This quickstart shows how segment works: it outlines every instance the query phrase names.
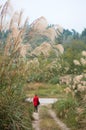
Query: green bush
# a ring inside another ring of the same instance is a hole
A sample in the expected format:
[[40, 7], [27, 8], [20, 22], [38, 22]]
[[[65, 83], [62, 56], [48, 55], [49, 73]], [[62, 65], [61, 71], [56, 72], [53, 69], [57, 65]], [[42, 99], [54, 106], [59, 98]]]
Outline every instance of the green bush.
[[[0, 74], [0, 92], [1, 90], [0, 97], [0, 130], [28, 130], [29, 127], [31, 130], [31, 118], [32, 112], [31, 104], [29, 103], [25, 103], [25, 96], [24, 91], [23, 89], [26, 82], [25, 63], [22, 61], [18, 59], [17, 58], [17, 63], [14, 64], [13, 60], [14, 59], [7, 56], [0, 56], [0, 67], [1, 65]], [[15, 64], [15, 68], [14, 66]]]
[[74, 128], [78, 127], [78, 123], [76, 119], [77, 117], [76, 106], [77, 108], [78, 104], [77, 101], [73, 98], [71, 97], [67, 97], [69, 98], [62, 99], [56, 102], [53, 106], [53, 107], [55, 110], [57, 114], [60, 118], [64, 120], [64, 122], [66, 122], [71, 128], [75, 127]]
[[31, 111], [32, 107], [30, 103], [25, 103], [25, 97], [21, 88], [20, 89], [20, 85], [18, 89], [17, 88], [15, 89], [11, 87], [10, 89], [9, 87], [4, 90], [0, 95], [0, 130], [21, 130], [19, 129], [24, 130], [29, 130], [27, 129], [32, 127], [31, 124], [31, 115], [32, 115]]
[[34, 73], [29, 76], [29, 81], [31, 82], [35, 82], [33, 81], [38, 82], [42, 82], [46, 79], [44, 79], [44, 75], [39, 73]]
[[66, 121], [65, 119], [66, 125], [67, 123], [69, 127], [74, 128], [78, 128], [78, 127], [77, 114], [75, 108], [73, 109], [74, 108], [70, 108], [67, 114]]
[[53, 77], [53, 78], [49, 80], [49, 83], [55, 84], [59, 83], [59, 78], [57, 77]]
[[[69, 98], [65, 98], [58, 101], [54, 104], [54, 106], [56, 109], [59, 116], [64, 116], [66, 115], [64, 114], [68, 114], [67, 113], [70, 108], [73, 109], [78, 105], [77, 101], [76, 101], [71, 97], [67, 97]], [[64, 113], [61, 115], [60, 114], [60, 113]]]

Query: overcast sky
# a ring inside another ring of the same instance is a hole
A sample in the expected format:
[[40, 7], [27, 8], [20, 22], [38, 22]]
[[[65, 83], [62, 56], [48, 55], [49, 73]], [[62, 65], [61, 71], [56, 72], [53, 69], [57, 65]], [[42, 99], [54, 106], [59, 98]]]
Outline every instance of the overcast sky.
[[[75, 29], [76, 31], [80, 32], [84, 30], [85, 27], [86, 29], [86, 0], [10, 0], [13, 5], [14, 9], [19, 10], [23, 9], [24, 11], [24, 18], [28, 16], [29, 16], [29, 19], [30, 23], [36, 19], [42, 16], [44, 16], [47, 20], [49, 24], [58, 24], [62, 26], [63, 28], [71, 30], [71, 29]], [[0, 3], [7, 1], [5, 0], [0, 0]]]

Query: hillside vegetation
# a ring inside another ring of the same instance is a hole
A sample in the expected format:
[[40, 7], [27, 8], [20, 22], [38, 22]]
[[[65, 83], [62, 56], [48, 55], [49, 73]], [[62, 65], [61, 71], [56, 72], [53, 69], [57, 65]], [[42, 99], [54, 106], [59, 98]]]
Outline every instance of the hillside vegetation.
[[[31, 103], [25, 103], [25, 99], [27, 96], [31, 96], [36, 92], [42, 97], [59, 97], [62, 99], [54, 104], [53, 108], [56, 112], [58, 116], [62, 119], [74, 130], [85, 130], [86, 126], [86, 29], [83, 30], [81, 34], [80, 34], [73, 29], [71, 31], [67, 29], [67, 30], [57, 25], [49, 25], [47, 21], [43, 16], [39, 18], [29, 25], [27, 18], [24, 24], [22, 24], [22, 16], [23, 12], [16, 12], [13, 14], [9, 13], [10, 9], [10, 5], [9, 0], [5, 4], [0, 6], [0, 92], [1, 90], [0, 97], [0, 130], [25, 130], [32, 129], [31, 120], [32, 122], [32, 113], [33, 109]], [[38, 86], [35, 84], [38, 83]]]

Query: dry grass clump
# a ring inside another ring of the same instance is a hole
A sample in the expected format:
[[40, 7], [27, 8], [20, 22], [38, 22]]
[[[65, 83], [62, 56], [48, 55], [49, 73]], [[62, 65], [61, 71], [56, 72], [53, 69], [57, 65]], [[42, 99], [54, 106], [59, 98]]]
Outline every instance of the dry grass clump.
[[[32, 128], [31, 121], [31, 116], [32, 112], [31, 107], [32, 107], [30, 103], [28, 103], [28, 104], [24, 102], [25, 96], [23, 88], [25, 83], [26, 83], [26, 76], [27, 78], [26, 72], [27, 70], [26, 65], [26, 61], [25, 63], [24, 59], [20, 58], [19, 49], [22, 43], [23, 39], [23, 37], [27, 20], [26, 20], [24, 25], [21, 26], [21, 21], [22, 11], [19, 13], [18, 14], [14, 13], [13, 17], [9, 18], [8, 15], [8, 13], [10, 2], [9, 0], [5, 3], [5, 5], [0, 8], [0, 33], [1, 35], [0, 44], [1, 42], [0, 47], [2, 47], [4, 51], [0, 50], [0, 90], [0, 130], [27, 130]], [[7, 33], [6, 37], [4, 39], [6, 40], [3, 40], [2, 36]], [[9, 26], [8, 25], [6, 29], [7, 22]], [[8, 16], [8, 20], [7, 18]]]
[[0, 32], [4, 32], [4, 33], [8, 31], [7, 40], [6, 38], [4, 49], [4, 55], [12, 55], [12, 54], [14, 55], [15, 53], [19, 53], [21, 45], [22, 45], [22, 42], [26, 27], [27, 21], [28, 20], [27, 18], [25, 22], [23, 25], [22, 19], [23, 11], [19, 12], [15, 12], [14, 14], [11, 14], [11, 18], [10, 19], [10, 15], [8, 11], [12, 9], [9, 8], [12, 8], [8, 5], [10, 5], [10, 1], [8, 0], [5, 4], [5, 5], [1, 7], [0, 16]]

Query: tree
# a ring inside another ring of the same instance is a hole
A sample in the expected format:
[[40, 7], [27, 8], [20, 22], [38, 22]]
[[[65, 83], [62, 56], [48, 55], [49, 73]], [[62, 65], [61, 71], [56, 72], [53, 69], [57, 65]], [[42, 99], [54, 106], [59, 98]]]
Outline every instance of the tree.
[[86, 44], [86, 28], [82, 31], [81, 36], [81, 40], [83, 40]]
[[77, 30], [72, 29], [72, 33], [73, 39], [77, 39], [78, 41], [79, 37], [80, 37], [78, 32], [75, 31]]

